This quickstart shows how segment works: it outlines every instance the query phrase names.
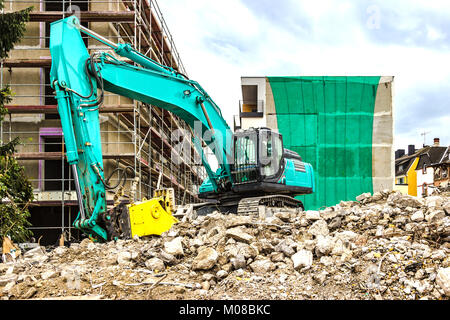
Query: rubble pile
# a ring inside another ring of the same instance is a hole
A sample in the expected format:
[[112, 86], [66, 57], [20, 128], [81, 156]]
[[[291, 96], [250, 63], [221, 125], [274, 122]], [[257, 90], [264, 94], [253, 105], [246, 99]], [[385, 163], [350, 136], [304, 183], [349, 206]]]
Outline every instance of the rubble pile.
[[303, 211], [285, 208], [262, 208], [258, 216], [225, 215], [217, 212], [204, 216], [186, 216], [163, 235], [104, 243], [94, 243], [87, 239], [66, 247], [47, 248], [38, 247], [26, 252], [16, 262], [0, 263], [0, 294], [2, 299], [60, 299], [64, 298], [103, 299], [411, 299], [450, 299], [450, 196], [442, 195], [420, 199], [391, 191], [384, 191], [359, 195], [355, 201], [346, 201], [320, 211]]

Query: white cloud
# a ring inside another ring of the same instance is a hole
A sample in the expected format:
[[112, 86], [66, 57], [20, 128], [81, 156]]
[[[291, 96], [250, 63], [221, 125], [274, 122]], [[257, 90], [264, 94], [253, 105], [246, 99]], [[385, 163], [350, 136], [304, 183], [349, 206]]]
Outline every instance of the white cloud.
[[446, 37], [445, 33], [441, 32], [441, 31], [436, 29], [431, 26], [427, 26], [427, 37], [431, 40], [433, 41], [445, 39]]
[[[450, 18], [450, 6], [447, 1], [422, 2], [401, 0], [394, 2], [368, 1], [366, 7], [357, 6], [354, 1], [325, 0], [321, 1], [284, 1], [290, 13], [285, 21], [278, 16], [271, 18], [271, 10], [278, 10], [276, 1], [271, 8], [266, 1], [261, 2], [261, 12], [250, 11], [240, 0], [230, 0], [226, 2], [205, 0], [166, 0], [159, 3], [190, 77], [202, 85], [221, 108], [228, 123], [232, 127], [232, 116], [238, 112], [238, 101], [241, 97], [240, 76], [339, 75], [395, 75], [395, 119], [399, 124], [409, 115], [417, 118], [417, 124], [421, 123], [421, 112], [426, 112], [427, 106], [425, 91], [447, 90], [450, 79], [450, 71], [447, 67], [450, 50], [446, 47], [435, 48], [416, 43], [417, 32], [432, 42], [445, 41], [446, 35], [422, 14], [426, 12]], [[450, 133], [448, 129], [449, 112], [443, 110], [432, 127], [430, 135], [440, 136], [442, 144], [450, 144]], [[424, 143], [420, 134], [421, 126], [417, 125], [417, 130], [403, 128], [401, 132], [396, 132], [396, 146], [413, 143]], [[373, 11], [367, 11], [371, 4], [380, 7], [380, 29], [370, 29], [366, 23]], [[373, 35], [382, 35], [386, 42], [372, 39]], [[414, 106], [423, 105], [423, 109], [410, 110]], [[400, 32], [396, 38], [388, 32]], [[396, 30], [390, 30], [389, 26], [394, 26]]]

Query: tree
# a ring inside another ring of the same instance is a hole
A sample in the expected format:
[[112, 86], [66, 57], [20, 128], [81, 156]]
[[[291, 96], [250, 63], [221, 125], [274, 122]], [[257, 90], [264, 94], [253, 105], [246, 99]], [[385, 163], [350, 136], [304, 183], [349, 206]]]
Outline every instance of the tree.
[[[24, 169], [13, 156], [17, 146], [20, 142], [18, 137], [7, 143], [0, 142], [0, 243], [4, 236], [9, 236], [13, 241], [20, 242], [25, 241], [32, 233], [26, 228], [31, 225], [27, 219], [30, 215], [28, 207], [33, 198], [33, 189], [25, 174]], [[31, 7], [20, 11], [0, 14], [0, 60], [6, 58], [14, 45], [22, 39], [26, 28], [25, 24], [29, 19], [29, 14], [32, 9]], [[3, 120], [8, 111], [4, 105], [11, 101], [13, 93], [8, 85], [0, 89], [0, 124]], [[4, 8], [4, 0], [0, 0], [0, 10]]]

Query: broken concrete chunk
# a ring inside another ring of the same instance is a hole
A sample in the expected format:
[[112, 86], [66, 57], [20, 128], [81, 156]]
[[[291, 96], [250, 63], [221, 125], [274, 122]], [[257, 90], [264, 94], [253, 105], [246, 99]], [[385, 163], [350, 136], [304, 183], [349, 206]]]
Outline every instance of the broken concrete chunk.
[[251, 268], [253, 272], [261, 274], [265, 274], [272, 271], [276, 269], [276, 267], [273, 262], [267, 259], [262, 259], [264, 260], [259, 260], [255, 261], [250, 264], [250, 268]]
[[319, 235], [317, 238], [317, 240], [315, 248], [315, 252], [318, 257], [320, 257], [324, 255], [329, 255], [333, 249], [334, 244], [335, 242], [333, 238], [329, 236], [325, 236]]
[[444, 200], [444, 198], [439, 196], [430, 196], [425, 198], [424, 197], [425, 204], [427, 207], [428, 208], [434, 208], [439, 207], [443, 204]]
[[408, 195], [404, 195], [399, 192], [396, 192], [388, 196], [387, 203], [398, 207], [407, 208], [405, 207], [417, 208], [421, 207], [424, 201], [416, 197]]
[[356, 197], [356, 200], [360, 202], [364, 202], [363, 201], [370, 198], [371, 197], [371, 193], [369, 191], [368, 193], [364, 193]]
[[248, 225], [252, 223], [252, 217], [250, 216], [230, 215], [229, 219], [226, 220], [225, 224], [226, 228], [230, 228], [239, 226]]
[[422, 210], [419, 210], [415, 212], [411, 217], [411, 221], [415, 222], [419, 222], [423, 221], [425, 217]]
[[58, 246], [60, 247], [56, 247], [53, 251], [53, 253], [59, 256], [59, 255], [63, 255], [66, 251], [67, 253], [68, 248], [63, 246]]
[[145, 262], [145, 264], [146, 268], [152, 271], [161, 271], [165, 269], [165, 267], [164, 263], [161, 259], [154, 257], [155, 258], [151, 258]]
[[436, 282], [443, 291], [446, 296], [450, 297], [450, 267], [446, 267], [448, 268], [440, 268], [437, 273], [436, 280]]
[[284, 256], [283, 252], [273, 252], [270, 254], [270, 258], [272, 262], [283, 262], [284, 260]]
[[125, 251], [121, 251], [123, 252], [119, 252], [117, 256], [117, 262], [119, 265], [123, 265], [128, 264], [130, 263], [132, 259], [132, 255], [131, 252]]
[[168, 241], [164, 243], [164, 249], [166, 252], [175, 256], [183, 256], [184, 254], [182, 242], [182, 237], [178, 237], [170, 241]]
[[220, 279], [222, 279], [228, 276], [228, 272], [224, 270], [220, 270], [216, 273], [216, 277]]
[[292, 260], [294, 265], [294, 269], [308, 268], [312, 266], [313, 260], [313, 255], [311, 251], [303, 250], [301, 250], [295, 254], [291, 257]]
[[307, 220], [315, 221], [321, 219], [320, 212], [318, 211], [313, 210], [309, 210], [305, 212], [305, 216]]
[[319, 220], [315, 222], [312, 225], [308, 230], [309, 233], [315, 236], [319, 236], [320, 235], [324, 236], [328, 235], [329, 231], [327, 224], [324, 220]]
[[37, 256], [41, 256], [46, 254], [45, 253], [44, 249], [40, 246], [35, 248], [34, 248], [25, 252], [24, 255], [25, 258], [33, 258]]
[[4, 287], [2, 291], [3, 291], [4, 294], [9, 295], [9, 294], [11, 290], [14, 286], [15, 285], [15, 281], [10, 281], [12, 282], [8, 282], [5, 287]]
[[168, 264], [171, 265], [175, 264], [177, 262], [177, 258], [173, 255], [168, 253], [163, 250], [160, 250], [162, 251], [158, 254], [158, 258], [160, 258], [163, 262]]
[[41, 279], [45, 280], [53, 278], [57, 276], [58, 275], [56, 271], [51, 270], [41, 273]]
[[324, 265], [325, 266], [331, 266], [333, 263], [333, 258], [329, 256], [322, 256], [320, 259], [320, 263]]
[[291, 212], [286, 210], [279, 210], [274, 213], [274, 216], [278, 218], [282, 221], [285, 222], [289, 222], [291, 217]]
[[254, 237], [251, 235], [245, 232], [242, 228], [238, 227], [234, 228], [232, 228], [227, 230], [225, 235], [234, 239], [238, 241], [244, 242], [249, 244], [250, 243], [253, 241], [254, 241]]
[[237, 270], [245, 268], [247, 264], [244, 255], [240, 254], [239, 254], [234, 257], [230, 259], [230, 263], [231, 262], [234, 269]]
[[90, 251], [97, 249], [97, 247], [96, 243], [92, 242], [91, 242], [87, 244], [86, 249]]
[[295, 244], [292, 240], [289, 240], [287, 239], [282, 241], [274, 247], [275, 251], [284, 253], [287, 257], [289, 257], [296, 253], [295, 252], [294, 248]]
[[327, 221], [334, 219], [338, 214], [338, 212], [330, 208], [326, 208], [325, 210], [321, 211], [320, 212], [320, 217], [326, 220]]
[[438, 222], [440, 220], [444, 218], [445, 218], [445, 212], [442, 210], [434, 210], [427, 214], [425, 218], [427, 222], [432, 223]]
[[357, 236], [358, 238], [358, 234], [352, 231], [346, 230], [341, 232], [340, 232], [335, 235], [335, 237], [344, 241], [349, 241], [354, 240]]
[[208, 247], [209, 248], [204, 248], [200, 250], [198, 254], [194, 259], [193, 263], [192, 264], [192, 269], [195, 270], [208, 270], [214, 267], [217, 261], [219, 256], [216, 250]]
[[6, 275], [0, 276], [0, 286], [3, 286], [10, 282], [14, 282], [15, 283], [18, 277], [18, 275], [16, 274], [10, 274]]
[[84, 239], [80, 242], [80, 247], [85, 248], [87, 248], [88, 244], [93, 242], [88, 238], [86, 238]]
[[283, 221], [277, 217], [273, 216], [265, 218], [265, 223], [270, 224], [279, 225], [283, 225]]
[[329, 224], [328, 225], [329, 230], [333, 230], [340, 227], [342, 223], [342, 218], [338, 216], [334, 218], [333, 218]]
[[329, 274], [327, 271], [323, 270], [322, 271], [316, 274], [314, 274], [313, 278], [317, 283], [322, 284], [325, 282]]
[[383, 194], [380, 192], [375, 192], [372, 197], [371, 200], [376, 201], [382, 200], [383, 198]]

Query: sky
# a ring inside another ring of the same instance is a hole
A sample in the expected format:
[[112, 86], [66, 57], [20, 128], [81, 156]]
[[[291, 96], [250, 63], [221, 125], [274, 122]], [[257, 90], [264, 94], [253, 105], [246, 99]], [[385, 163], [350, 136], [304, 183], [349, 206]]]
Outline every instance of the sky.
[[318, 0], [229, 0], [225, 1], [209, 0], [163, 0], [158, 2], [189, 77], [199, 82], [218, 105], [231, 128], [233, 124], [233, 115], [238, 113], [238, 102], [241, 98], [240, 76], [299, 76], [303, 75], [330, 76], [344, 75], [373, 76], [394, 76], [394, 149], [407, 149], [408, 144], [415, 144], [418, 149], [425, 143], [432, 144], [435, 137], [440, 138], [441, 145], [450, 145], [450, 2], [446, 0], [420, 1], [416, 0], [374, 1]]

